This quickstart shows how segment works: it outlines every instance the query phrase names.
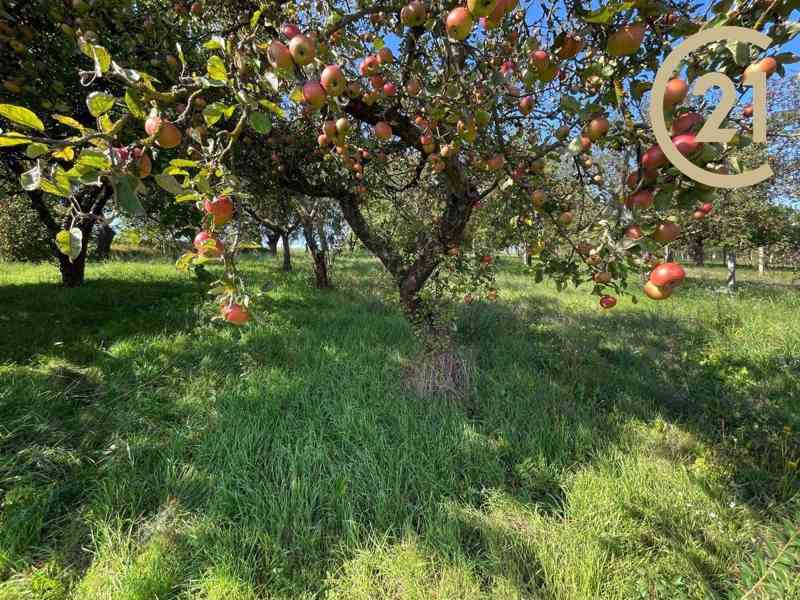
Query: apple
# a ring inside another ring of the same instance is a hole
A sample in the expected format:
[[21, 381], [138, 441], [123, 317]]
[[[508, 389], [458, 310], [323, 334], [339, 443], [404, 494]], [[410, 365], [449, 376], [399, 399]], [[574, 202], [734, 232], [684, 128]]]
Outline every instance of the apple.
[[534, 107], [534, 101], [532, 96], [524, 96], [519, 102], [519, 111], [525, 116], [529, 115], [532, 111]]
[[659, 145], [656, 144], [646, 151], [641, 160], [642, 166], [645, 170], [655, 170], [667, 164], [668, 160]]
[[744, 118], [752, 118], [752, 117], [754, 113], [754, 109], [752, 105], [748, 104], [749, 105], [745, 106], [742, 112]]
[[698, 209], [693, 212], [693, 218], [698, 221], [700, 221], [704, 220], [707, 215], [706, 214], [706, 213], [701, 210]]
[[673, 241], [678, 238], [681, 232], [680, 226], [670, 221], [665, 221], [658, 224], [651, 237], [656, 241], [662, 243], [668, 243]]
[[606, 284], [610, 282], [612, 278], [612, 274], [607, 271], [598, 272], [594, 273], [592, 277], [594, 282], [600, 284]]
[[190, 10], [191, 14], [197, 16], [201, 14], [202, 14], [202, 6], [199, 2], [195, 2], [191, 4]]
[[204, 203], [204, 210], [207, 214], [211, 215], [215, 226], [223, 226], [229, 222], [232, 218], [234, 210], [234, 206], [231, 200], [226, 196], [219, 196], [211, 200], [206, 199]]
[[235, 303], [228, 305], [221, 305], [221, 313], [225, 321], [238, 326], [247, 323], [250, 319], [250, 314], [245, 308]]
[[457, 7], [448, 14], [446, 21], [446, 28], [448, 36], [453, 39], [461, 42], [469, 36], [474, 25], [474, 20], [469, 10], [464, 7]]
[[537, 69], [545, 67], [550, 63], [549, 54], [545, 51], [540, 49], [534, 51], [530, 53], [529, 58], [534, 64]]
[[401, 22], [408, 27], [420, 27], [424, 25], [427, 18], [427, 12], [423, 3], [419, 0], [414, 0], [401, 9]]
[[692, 155], [702, 148], [703, 144], [697, 141], [695, 134], [689, 133], [685, 133], [672, 138], [673, 143], [681, 154], [685, 156]]
[[646, 209], [652, 206], [654, 199], [653, 191], [649, 189], [642, 189], [630, 196], [628, 198], [625, 203], [628, 208], [633, 208]]
[[272, 41], [267, 51], [267, 57], [270, 64], [274, 69], [283, 70], [291, 70], [294, 64], [290, 50], [282, 42], [274, 40], [276, 41]]
[[504, 155], [498, 154], [490, 158], [487, 162], [487, 166], [490, 171], [498, 171], [503, 168], [505, 164], [505, 160]]
[[380, 121], [374, 125], [374, 131], [376, 136], [379, 140], [386, 141], [392, 137], [393, 133], [391, 126], [385, 121]]
[[[336, 128], [336, 132], [341, 135], [346, 135], [350, 132], [351, 128], [351, 124], [346, 117], [340, 117], [336, 122], [335, 126]], [[363, 152], [366, 154], [366, 151]]]
[[744, 73], [744, 81], [747, 82], [751, 73], [755, 73], [760, 71], [765, 73], [767, 79], [777, 71], [778, 64], [773, 57], [767, 57], [759, 61], [748, 66]]
[[626, 238], [633, 240], [637, 240], [643, 238], [643, 232], [641, 228], [638, 224], [630, 224], [625, 230], [624, 234]]
[[318, 109], [324, 105], [326, 101], [326, 92], [320, 83], [315, 81], [309, 81], [304, 84], [302, 92], [304, 99], [311, 106]]
[[301, 35], [301, 31], [297, 25], [289, 23], [284, 23], [280, 29], [281, 34], [285, 36], [290, 41], [295, 37]]
[[332, 143], [330, 138], [326, 134], [322, 134], [318, 136], [318, 145], [323, 148], [328, 146]]
[[672, 135], [679, 135], [690, 132], [703, 123], [704, 119], [702, 115], [696, 112], [691, 112], [683, 114], [674, 120], [672, 124]]
[[[205, 256], [217, 258], [223, 255], [224, 251], [224, 247], [221, 242], [206, 231], [201, 231], [196, 236], [193, 243], [198, 252], [201, 256]], [[213, 240], [213, 247], [211, 243]]]
[[660, 287], [667, 286], [674, 286], [678, 285], [684, 280], [686, 273], [682, 266], [674, 262], [669, 262], [660, 264], [654, 268], [650, 275], [650, 281], [655, 285]]
[[396, 96], [397, 92], [397, 89], [395, 84], [391, 82], [388, 82], [384, 84], [382, 89], [385, 96], [390, 97]]
[[672, 107], [678, 105], [686, 98], [689, 89], [687, 83], [683, 80], [679, 78], [674, 78], [669, 80], [666, 87], [663, 102], [666, 107]]
[[421, 81], [417, 78], [412, 78], [407, 82], [406, 87], [406, 91], [409, 96], [415, 97], [420, 94], [421, 88]]
[[561, 224], [566, 226], [572, 223], [574, 218], [573, 214], [569, 211], [565, 211], [560, 215], [558, 219]]
[[564, 141], [569, 135], [570, 131], [570, 127], [566, 125], [561, 125], [555, 132], [555, 137], [559, 140]]
[[490, 15], [496, 10], [497, 0], [467, 0], [467, 7], [470, 13], [475, 17], [486, 17]]
[[599, 118], [592, 119], [588, 125], [587, 132], [588, 137], [593, 141], [595, 141], [605, 136], [609, 128], [609, 121], [604, 117], [597, 117]]
[[583, 152], [588, 152], [592, 145], [592, 141], [589, 137], [585, 136], [580, 136], [579, 141]]
[[331, 139], [335, 138], [337, 136], [338, 130], [337, 132], [336, 122], [332, 120], [327, 120], [323, 125], [323, 133]]
[[344, 92], [346, 85], [346, 81], [341, 69], [338, 65], [328, 65], [323, 71], [321, 75], [320, 81], [323, 88], [327, 94], [334, 97], [339, 96]]
[[177, 147], [182, 142], [182, 135], [180, 131], [174, 124], [155, 115], [151, 115], [145, 122], [145, 131], [150, 136], [156, 136], [156, 144], [165, 149], [169, 149]]
[[[138, 152], [137, 168], [139, 178], [146, 178], [151, 174], [152, 170], [152, 162], [148, 154], [140, 149], [137, 148]], [[134, 155], [136, 158], [137, 153], [135, 150]]]
[[608, 295], [603, 295], [600, 299], [599, 303], [602, 308], [607, 310], [612, 308], [617, 305], [617, 300], [615, 297]]
[[708, 202], [701, 204], [701, 206], [697, 209], [708, 215], [713, 209], [713, 204]]
[[638, 51], [642, 44], [646, 30], [644, 23], [633, 23], [635, 24], [626, 25], [616, 31], [609, 36], [607, 44], [607, 51], [609, 55], [617, 57], [626, 56], [634, 54]]
[[306, 36], [301, 34], [291, 39], [289, 48], [292, 58], [297, 65], [304, 66], [311, 63], [314, 59], [316, 55], [316, 51], [314, 42]]
[[650, 170], [637, 170], [637, 171], [630, 173], [626, 181], [627, 185], [630, 189], [635, 189], [639, 184], [640, 180], [647, 184], [655, 182], [657, 179], [657, 172]]
[[673, 292], [673, 288], [669, 286], [659, 286], [649, 280], [644, 286], [643, 290], [648, 297], [653, 300], [663, 300], [669, 298]]

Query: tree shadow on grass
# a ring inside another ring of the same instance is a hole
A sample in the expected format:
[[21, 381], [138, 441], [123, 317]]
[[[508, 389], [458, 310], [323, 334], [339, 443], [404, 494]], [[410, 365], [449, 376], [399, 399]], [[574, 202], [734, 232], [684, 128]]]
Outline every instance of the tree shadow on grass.
[[135, 335], [143, 335], [187, 329], [198, 316], [186, 308], [205, 299], [203, 287], [194, 280], [146, 281], [107, 278], [100, 280], [89, 280], [81, 287], [71, 289], [48, 283], [0, 286], [0, 303], [7, 308], [0, 320], [2, 339], [0, 346], [0, 363], [28, 361], [38, 354], [58, 354], [60, 350], [83, 354], [86, 359], [96, 347], [111, 344], [115, 340]]

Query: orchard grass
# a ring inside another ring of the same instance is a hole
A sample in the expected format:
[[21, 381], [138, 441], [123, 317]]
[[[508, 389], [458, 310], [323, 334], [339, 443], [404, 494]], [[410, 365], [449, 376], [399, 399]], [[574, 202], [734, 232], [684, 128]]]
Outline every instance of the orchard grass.
[[89, 265], [83, 289], [60, 289], [52, 265], [0, 265], [0, 498], [0, 599], [290, 599], [463, 599], [800, 598], [800, 544], [794, 535], [800, 522], [800, 293], [787, 276], [747, 274], [735, 299], [719, 293], [725, 275], [720, 269], [690, 270], [691, 279], [674, 299], [661, 303], [624, 301], [607, 313], [583, 290], [557, 293], [551, 284], [536, 285], [515, 257], [500, 260], [500, 300], [459, 307], [458, 340], [471, 365], [471, 394], [459, 400], [417, 398], [403, 381], [420, 348], [394, 302], [390, 286], [371, 258], [340, 257], [333, 272], [336, 290], [314, 291], [306, 257], [298, 253], [294, 273], [280, 273], [280, 259], [248, 259], [243, 266], [251, 280], [270, 287], [266, 309], [255, 325], [240, 330], [207, 321], [198, 307], [208, 287], [176, 272], [171, 262], [119, 261]]

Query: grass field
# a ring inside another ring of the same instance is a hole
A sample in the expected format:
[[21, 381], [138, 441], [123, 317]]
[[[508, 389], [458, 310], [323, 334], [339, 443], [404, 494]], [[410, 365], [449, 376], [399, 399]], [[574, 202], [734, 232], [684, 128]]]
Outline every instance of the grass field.
[[257, 325], [237, 330], [206, 321], [196, 308], [205, 288], [165, 263], [135, 261], [90, 265], [85, 288], [59, 289], [52, 266], [0, 266], [0, 500], [0, 599], [381, 599], [800, 599], [800, 474], [800, 293], [783, 273], [764, 279], [746, 272], [737, 298], [720, 295], [721, 270], [694, 271], [677, 298], [663, 303], [625, 301], [607, 313], [584, 291], [557, 292], [548, 284], [534, 285], [515, 259], [501, 260], [501, 301], [459, 308], [458, 339], [471, 364], [472, 393], [460, 401], [416, 398], [404, 382], [420, 348], [397, 308], [371, 259], [340, 257], [334, 272], [336, 291], [314, 291], [301, 254], [295, 274], [280, 273], [277, 260], [250, 260], [245, 266], [251, 280], [271, 284], [268, 310]]

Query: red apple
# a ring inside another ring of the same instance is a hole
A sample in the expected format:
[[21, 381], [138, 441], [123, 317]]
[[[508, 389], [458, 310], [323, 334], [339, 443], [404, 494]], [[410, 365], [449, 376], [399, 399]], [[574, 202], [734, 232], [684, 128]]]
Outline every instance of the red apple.
[[599, 303], [602, 308], [607, 310], [612, 308], [617, 305], [617, 300], [615, 297], [607, 295], [603, 295], [600, 299]]
[[221, 242], [206, 231], [201, 231], [196, 236], [194, 240], [194, 245], [200, 255], [216, 258], [222, 256], [224, 252], [224, 247]]
[[646, 151], [642, 158], [642, 167], [646, 170], [655, 170], [669, 163], [668, 160], [659, 145], [656, 144]]
[[204, 203], [204, 210], [207, 214], [211, 215], [215, 226], [223, 226], [229, 222], [232, 218], [234, 210], [234, 206], [231, 200], [225, 196], [219, 196], [211, 200], [207, 199]]
[[280, 31], [287, 39], [291, 41], [295, 37], [301, 34], [301, 32], [298, 26], [294, 24], [288, 23], [284, 23], [281, 27]]
[[376, 123], [374, 127], [374, 131], [377, 138], [383, 141], [387, 141], [392, 137], [393, 133], [391, 126], [385, 121], [381, 121]]
[[636, 53], [642, 44], [645, 33], [645, 26], [642, 22], [624, 26], [609, 36], [607, 44], [607, 51], [609, 55], [617, 57], [631, 55]]
[[685, 133], [672, 138], [673, 143], [682, 155], [687, 156], [694, 154], [702, 147], [702, 143], [697, 142], [695, 134], [689, 133]]
[[604, 117], [599, 117], [591, 120], [587, 129], [587, 135], [591, 140], [595, 141], [605, 136], [609, 128], [609, 121]]
[[691, 131], [704, 122], [703, 116], [695, 111], [683, 114], [672, 122], [672, 135], [680, 135]]
[[303, 87], [303, 96], [305, 101], [314, 108], [320, 108], [326, 103], [326, 94], [324, 89], [320, 83], [315, 81], [307, 81]]
[[652, 235], [653, 239], [661, 243], [668, 243], [673, 241], [678, 238], [681, 232], [680, 226], [670, 221], [665, 221], [660, 223], [659, 223]]
[[448, 36], [455, 40], [462, 41], [468, 37], [474, 25], [474, 20], [468, 9], [464, 7], [457, 7], [448, 14], [446, 21], [446, 28]]
[[322, 72], [320, 81], [323, 88], [328, 95], [333, 96], [339, 96], [344, 92], [346, 84], [345, 78], [340, 67], [337, 65], [329, 65]]
[[414, 0], [404, 7], [401, 11], [401, 22], [408, 27], [418, 27], [423, 26], [427, 18], [427, 12], [425, 6], [421, 0]]
[[221, 313], [226, 322], [236, 325], [242, 325], [246, 323], [251, 319], [247, 309], [235, 303], [228, 305], [221, 305]]
[[644, 286], [644, 292], [651, 300], [661, 300], [669, 298], [673, 292], [673, 288], [669, 286], [659, 286], [649, 280]]
[[273, 68], [281, 70], [291, 70], [294, 65], [290, 51], [284, 44], [276, 40], [273, 40], [267, 50], [267, 58]]
[[684, 279], [686, 274], [682, 266], [674, 262], [670, 262], [660, 264], [654, 268], [650, 275], [650, 281], [659, 287], [679, 285]]
[[290, 40], [289, 48], [292, 58], [297, 65], [304, 66], [310, 64], [314, 59], [316, 55], [315, 43], [305, 35], [298, 35]]
[[672, 107], [681, 103], [686, 97], [688, 93], [688, 86], [686, 82], [679, 78], [672, 78], [667, 84], [663, 101], [665, 106]]
[[652, 190], [648, 189], [642, 189], [632, 195], [627, 199], [625, 204], [629, 208], [647, 209], [647, 208], [651, 207], [654, 201], [654, 195]]

